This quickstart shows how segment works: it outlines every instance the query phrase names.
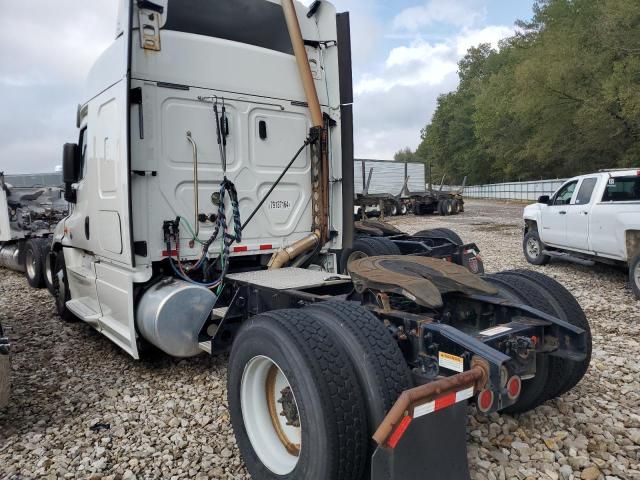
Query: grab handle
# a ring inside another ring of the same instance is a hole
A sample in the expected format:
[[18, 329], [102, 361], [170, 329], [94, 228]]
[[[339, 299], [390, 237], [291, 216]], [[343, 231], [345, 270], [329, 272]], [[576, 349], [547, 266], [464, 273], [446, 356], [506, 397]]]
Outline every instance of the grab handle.
[[191, 131], [186, 132], [187, 139], [190, 143], [192, 147], [193, 155], [194, 198], [194, 224], [195, 232], [194, 237], [198, 237], [200, 225], [199, 218], [199, 191], [198, 168], [198, 154], [197, 145], [194, 139], [193, 139]]

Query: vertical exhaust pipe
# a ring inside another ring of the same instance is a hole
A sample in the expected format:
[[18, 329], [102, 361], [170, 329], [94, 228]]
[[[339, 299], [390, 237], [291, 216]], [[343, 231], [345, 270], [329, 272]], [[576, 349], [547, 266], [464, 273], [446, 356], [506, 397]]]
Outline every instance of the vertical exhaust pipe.
[[328, 238], [329, 186], [328, 143], [324, 120], [316, 87], [311, 70], [301, 30], [293, 0], [281, 0], [281, 2], [295, 57], [311, 117], [312, 129], [318, 133], [318, 144], [312, 148], [312, 185], [313, 193], [312, 198], [313, 232], [309, 236], [274, 254], [269, 264], [268, 269], [275, 269], [280, 268], [300, 255], [327, 242]]
[[319, 100], [314, 80], [312, 74], [301, 30], [293, 0], [281, 0], [283, 10], [299, 71], [311, 115], [313, 127], [319, 128], [323, 128], [323, 117]]

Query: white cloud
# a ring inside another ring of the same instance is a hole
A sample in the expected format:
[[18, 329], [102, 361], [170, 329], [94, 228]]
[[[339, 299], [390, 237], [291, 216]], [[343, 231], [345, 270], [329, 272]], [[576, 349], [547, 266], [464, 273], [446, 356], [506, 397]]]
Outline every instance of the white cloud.
[[464, 56], [470, 47], [476, 46], [482, 43], [489, 43], [495, 48], [497, 48], [499, 41], [510, 36], [514, 35], [516, 28], [498, 25], [494, 25], [479, 29], [475, 29], [464, 31], [462, 35], [458, 36], [455, 41], [457, 54], [460, 56]]
[[397, 30], [406, 30], [415, 32], [424, 27], [438, 23], [450, 25], [458, 27], [469, 27], [476, 24], [483, 19], [486, 15], [485, 9], [480, 0], [451, 0], [447, 1], [439, 0], [431, 0], [422, 5], [408, 8], [400, 12], [393, 20], [393, 27]]
[[414, 148], [419, 144], [420, 130], [427, 124], [434, 112], [438, 95], [454, 90], [458, 83], [458, 63], [470, 47], [483, 43], [490, 43], [496, 48], [500, 40], [513, 34], [515, 29], [509, 27], [495, 25], [482, 28], [463, 28], [449, 38], [438, 42], [428, 42], [418, 34], [410, 43], [392, 49], [381, 63], [368, 72], [360, 76], [355, 83], [354, 92], [356, 96], [354, 109], [356, 125], [356, 156], [370, 158], [391, 158], [395, 152], [406, 146]]

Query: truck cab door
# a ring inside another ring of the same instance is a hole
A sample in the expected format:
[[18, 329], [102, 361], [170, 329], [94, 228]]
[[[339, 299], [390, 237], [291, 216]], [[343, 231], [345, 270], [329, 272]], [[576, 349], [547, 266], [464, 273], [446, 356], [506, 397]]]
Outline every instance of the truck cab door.
[[541, 216], [542, 224], [542, 239], [544, 243], [559, 246], [565, 246], [567, 234], [567, 216], [571, 202], [576, 190], [578, 180], [574, 180], [563, 185], [553, 197], [548, 206], [542, 210]]
[[588, 177], [582, 179], [577, 189], [577, 193], [567, 211], [566, 246], [574, 249], [586, 251], [590, 250], [589, 241], [590, 211], [596, 185], [598, 181], [598, 177]]

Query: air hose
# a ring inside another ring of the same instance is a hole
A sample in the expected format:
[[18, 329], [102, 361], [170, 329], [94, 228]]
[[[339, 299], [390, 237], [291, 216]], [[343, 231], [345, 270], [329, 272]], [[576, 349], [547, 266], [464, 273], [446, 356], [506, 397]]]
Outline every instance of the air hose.
[[[218, 212], [214, 231], [208, 240], [203, 243], [200, 259], [189, 271], [201, 269], [206, 278], [206, 269], [208, 250], [221, 233], [222, 249], [221, 255], [222, 267], [219, 277], [213, 282], [199, 282], [189, 277], [180, 263], [179, 248], [179, 235], [176, 231], [176, 253], [178, 264], [177, 268], [171, 252], [171, 236], [168, 237], [167, 245], [171, 266], [176, 275], [186, 281], [211, 288], [221, 285], [228, 270], [230, 251], [230, 246], [235, 242], [241, 242], [242, 236], [242, 225], [237, 191], [233, 182], [226, 177], [227, 165], [226, 150], [228, 131], [228, 120], [226, 114], [226, 107], [223, 99], [221, 115], [219, 116], [217, 100], [214, 104], [213, 109], [215, 117], [217, 139], [223, 171], [223, 180], [220, 185]], [[227, 194], [231, 205], [233, 220], [233, 233], [229, 233], [225, 204]], [[179, 218], [175, 225], [179, 229]]]

